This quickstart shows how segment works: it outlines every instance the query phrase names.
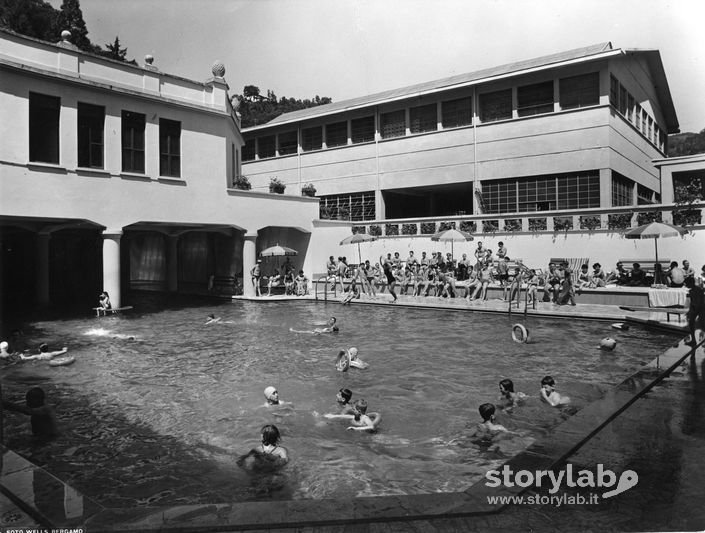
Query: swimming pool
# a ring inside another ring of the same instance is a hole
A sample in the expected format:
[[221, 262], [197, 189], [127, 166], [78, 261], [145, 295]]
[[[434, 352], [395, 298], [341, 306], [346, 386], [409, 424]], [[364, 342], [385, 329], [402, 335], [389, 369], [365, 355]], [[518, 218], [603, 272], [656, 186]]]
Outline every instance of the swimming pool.
[[[134, 301], [137, 312], [120, 317], [72, 319], [30, 323], [25, 331], [32, 344], [47, 341], [53, 346], [68, 345], [78, 361], [69, 367], [53, 368], [39, 361], [4, 367], [4, 397], [20, 401], [27, 387], [40, 383], [56, 410], [64, 433], [59, 440], [36, 447], [27, 434], [27, 420], [6, 414], [7, 444], [98, 502], [110, 507], [282, 499], [327, 498], [459, 491], [477, 481], [484, 473], [550, 430], [569, 414], [538, 402], [539, 381], [546, 373], [555, 376], [558, 390], [573, 397], [573, 409], [589, 403], [672, 344], [673, 336], [637, 330], [615, 331], [608, 323], [528, 319], [533, 343], [521, 346], [511, 340], [511, 324], [506, 317], [463, 312], [304, 302], [217, 302], [189, 301], [183, 306], [162, 308], [157, 297], [143, 296]], [[452, 439], [464, 436], [479, 420], [478, 405], [498, 400], [497, 381], [512, 377], [517, 389], [532, 397], [512, 414], [500, 413], [500, 421], [522, 435], [501, 450], [446, 445]], [[285, 469], [275, 474], [252, 476], [235, 465], [236, 458], [258, 442], [261, 425], [276, 423], [292, 458]], [[340, 387], [352, 388], [354, 399], [363, 398], [384, 417], [378, 434], [345, 432], [345, 423], [315, 416], [336, 411], [335, 394]], [[333, 367], [338, 349], [356, 346], [371, 368], [340, 373]], [[333, 315], [339, 317], [340, 334], [316, 336], [289, 332], [289, 328], [307, 329]], [[290, 406], [272, 409], [264, 406], [263, 388], [273, 384]], [[600, 339], [609, 335], [619, 340], [618, 350], [607, 353], [596, 349]], [[213, 312], [223, 319], [217, 324], [205, 325], [206, 314]], [[135, 336], [134, 341], [114, 336]]]

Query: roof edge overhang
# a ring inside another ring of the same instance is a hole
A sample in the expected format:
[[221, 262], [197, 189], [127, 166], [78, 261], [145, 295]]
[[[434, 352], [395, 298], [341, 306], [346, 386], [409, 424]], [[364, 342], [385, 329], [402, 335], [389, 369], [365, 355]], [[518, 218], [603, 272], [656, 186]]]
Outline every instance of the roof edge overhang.
[[299, 116], [294, 116], [290, 119], [277, 120], [261, 125], [242, 129], [243, 133], [264, 130], [346, 112], [404, 100], [411, 98], [419, 97], [438, 92], [476, 86], [528, 74], [571, 65], [606, 59], [620, 55], [624, 53], [621, 49], [614, 49], [610, 49], [586, 56], [546, 63], [541, 65], [474, 79], [456, 83], [440, 84], [424, 90], [413, 90], [414, 85], [409, 92], [392, 97], [385, 97], [386, 92], [370, 95], [365, 102], [345, 106], [343, 101], [341, 106], [334, 109], [325, 110], [321, 109], [319, 113], [313, 112], [305, 117]]

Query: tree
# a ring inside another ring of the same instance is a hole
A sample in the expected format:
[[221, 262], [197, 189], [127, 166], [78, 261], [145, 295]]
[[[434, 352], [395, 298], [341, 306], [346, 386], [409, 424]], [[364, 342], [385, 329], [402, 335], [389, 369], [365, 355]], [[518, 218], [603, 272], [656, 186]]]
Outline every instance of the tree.
[[238, 112], [241, 114], [243, 127], [249, 127], [266, 123], [272, 120], [282, 114], [321, 105], [332, 103], [331, 97], [321, 97], [317, 95], [312, 99], [301, 100], [293, 98], [281, 97], [279, 100], [273, 90], [267, 90], [267, 97], [262, 96], [259, 87], [252, 85], [248, 85], [243, 88], [243, 95], [234, 95], [239, 102]]
[[119, 38], [117, 35], [113, 43], [108, 43], [104, 45], [105, 50], [101, 52], [101, 56], [102, 55], [109, 58], [120, 61], [126, 61], [127, 48], [121, 48]]
[[55, 33], [55, 29], [58, 12], [48, 3], [41, 0], [0, 0], [0, 26], [24, 35], [48, 41], [56, 42], [59, 38]]
[[705, 128], [698, 133], [688, 132], [669, 136], [668, 143], [668, 157], [674, 157], [701, 153], [705, 153]]
[[100, 48], [93, 45], [88, 38], [88, 31], [81, 10], [79, 0], [63, 0], [59, 13], [56, 26], [57, 39], [59, 38], [62, 31], [67, 30], [71, 32], [71, 42], [81, 50], [94, 53], [100, 53]]

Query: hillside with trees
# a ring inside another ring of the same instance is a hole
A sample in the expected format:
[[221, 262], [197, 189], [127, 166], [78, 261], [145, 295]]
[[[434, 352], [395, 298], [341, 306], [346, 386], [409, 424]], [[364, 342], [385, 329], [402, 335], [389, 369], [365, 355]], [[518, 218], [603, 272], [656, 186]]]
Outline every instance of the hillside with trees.
[[705, 128], [698, 133], [693, 133], [689, 132], [672, 135], [668, 137], [668, 157], [674, 157], [701, 153], [705, 153]]
[[241, 115], [242, 127], [249, 127], [264, 124], [282, 114], [317, 106], [332, 103], [332, 99], [328, 97], [321, 97], [317, 95], [311, 99], [302, 100], [293, 98], [282, 97], [278, 99], [273, 91], [267, 89], [267, 95], [263, 97], [258, 86], [248, 85], [243, 88], [243, 95], [235, 95], [239, 105], [238, 111]]
[[127, 48], [121, 48], [119, 39], [116, 35], [114, 42], [106, 44], [102, 47], [92, 43], [88, 36], [89, 32], [83, 17], [79, 0], [63, 0], [60, 9], [54, 9], [51, 4], [42, 0], [0, 0], [0, 27], [10, 30], [23, 35], [54, 43], [61, 40], [61, 32], [67, 30], [71, 32], [71, 42], [81, 50], [117, 60], [137, 64], [134, 60], [127, 60]]

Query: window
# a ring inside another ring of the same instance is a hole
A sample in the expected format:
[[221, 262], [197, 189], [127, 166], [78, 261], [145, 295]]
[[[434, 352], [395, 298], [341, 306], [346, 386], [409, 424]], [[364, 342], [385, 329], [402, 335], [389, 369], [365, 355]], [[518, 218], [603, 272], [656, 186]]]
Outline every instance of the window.
[[294, 154], [298, 152], [298, 134], [296, 130], [284, 133], [280, 133], [278, 136], [279, 148], [279, 155], [285, 155]]
[[633, 204], [633, 196], [634, 182], [622, 175], [612, 171], [612, 206], [616, 207], [619, 206], [627, 206]]
[[647, 113], [645, 109], [642, 108], [642, 125], [641, 130], [644, 135], [647, 135], [648, 123], [649, 118]]
[[160, 176], [180, 177], [180, 146], [181, 126], [180, 122], [167, 119], [159, 119], [160, 171]]
[[321, 196], [319, 206], [321, 219], [336, 219], [356, 221], [375, 220], [375, 194], [373, 190], [359, 193]]
[[524, 179], [518, 182], [518, 212], [525, 212], [555, 210], [556, 206], [556, 178], [552, 177], [541, 177]]
[[482, 196], [485, 202], [485, 206], [488, 213], [509, 213], [517, 211], [517, 179], [503, 179], [501, 180], [482, 181]]
[[451, 128], [464, 126], [472, 124], [472, 111], [471, 98], [464, 98], [442, 102], [441, 106], [442, 118], [442, 124], [443, 128]]
[[524, 86], [517, 88], [517, 111], [519, 116], [528, 116], [552, 112], [554, 110], [553, 99], [553, 80], [541, 83]]
[[250, 161], [255, 159], [256, 149], [255, 151], [256, 143], [254, 138], [245, 141], [245, 144], [242, 149], [242, 158], [243, 162], [246, 161]]
[[645, 186], [637, 184], [637, 205], [646, 205], [654, 203], [653, 198], [653, 191]]
[[374, 141], [375, 137], [375, 120], [373, 115], [368, 117], [360, 118], [351, 120], [351, 135], [353, 144]]
[[260, 159], [274, 157], [276, 154], [275, 135], [268, 135], [270, 136], [259, 137], [257, 141], [257, 145], [258, 155]]
[[642, 110], [641, 105], [637, 103], [635, 106], [635, 126], [637, 130], [641, 131], [641, 122]]
[[634, 123], [634, 117], [635, 101], [632, 95], [628, 93], [627, 96], [628, 101], [627, 106], [627, 118], [630, 122]]
[[512, 118], [512, 89], [503, 90], [491, 93], [487, 93], [479, 95], [480, 119], [483, 122], [488, 122], [502, 120]]
[[406, 131], [405, 110], [395, 111], [381, 114], [380, 118], [381, 122], [381, 135], [383, 139], [404, 136]]
[[122, 110], [122, 170], [126, 172], [145, 173], [145, 128], [146, 118], [144, 114], [136, 113]]
[[344, 121], [326, 125], [326, 146], [330, 148], [331, 147], [342, 146], [347, 145], [347, 121]]
[[239, 154], [237, 149], [235, 143], [231, 143], [231, 177], [233, 182], [238, 178], [239, 174]]
[[599, 173], [589, 174], [570, 174], [557, 177], [557, 209], [583, 209], [596, 207], [600, 207]]
[[79, 101], [77, 110], [78, 120], [78, 166], [86, 168], [104, 168], [103, 158], [104, 150], [104, 107], [81, 103]]
[[619, 112], [626, 117], [627, 115], [627, 108], [628, 104], [627, 99], [627, 92], [625, 86], [620, 86]]
[[619, 88], [619, 83], [617, 79], [612, 75], [610, 75], [610, 104], [616, 108], [618, 108]]
[[29, 161], [59, 164], [59, 132], [60, 98], [34, 93], [30, 93], [29, 98]]
[[318, 127], [307, 128], [302, 130], [302, 147], [303, 151], [307, 151], [318, 150], [322, 148], [322, 127], [318, 126]]
[[572, 109], [595, 105], [599, 104], [599, 73], [596, 72], [587, 74], [559, 79], [559, 99], [561, 109]]
[[420, 106], [410, 108], [410, 133], [420, 133], [430, 131], [436, 131], [438, 119], [437, 116], [437, 104], [436, 103]]
[[651, 142], [653, 139], [652, 135], [653, 125], [653, 120], [649, 115], [648, 119], [647, 134], [646, 132], [647, 139]]

